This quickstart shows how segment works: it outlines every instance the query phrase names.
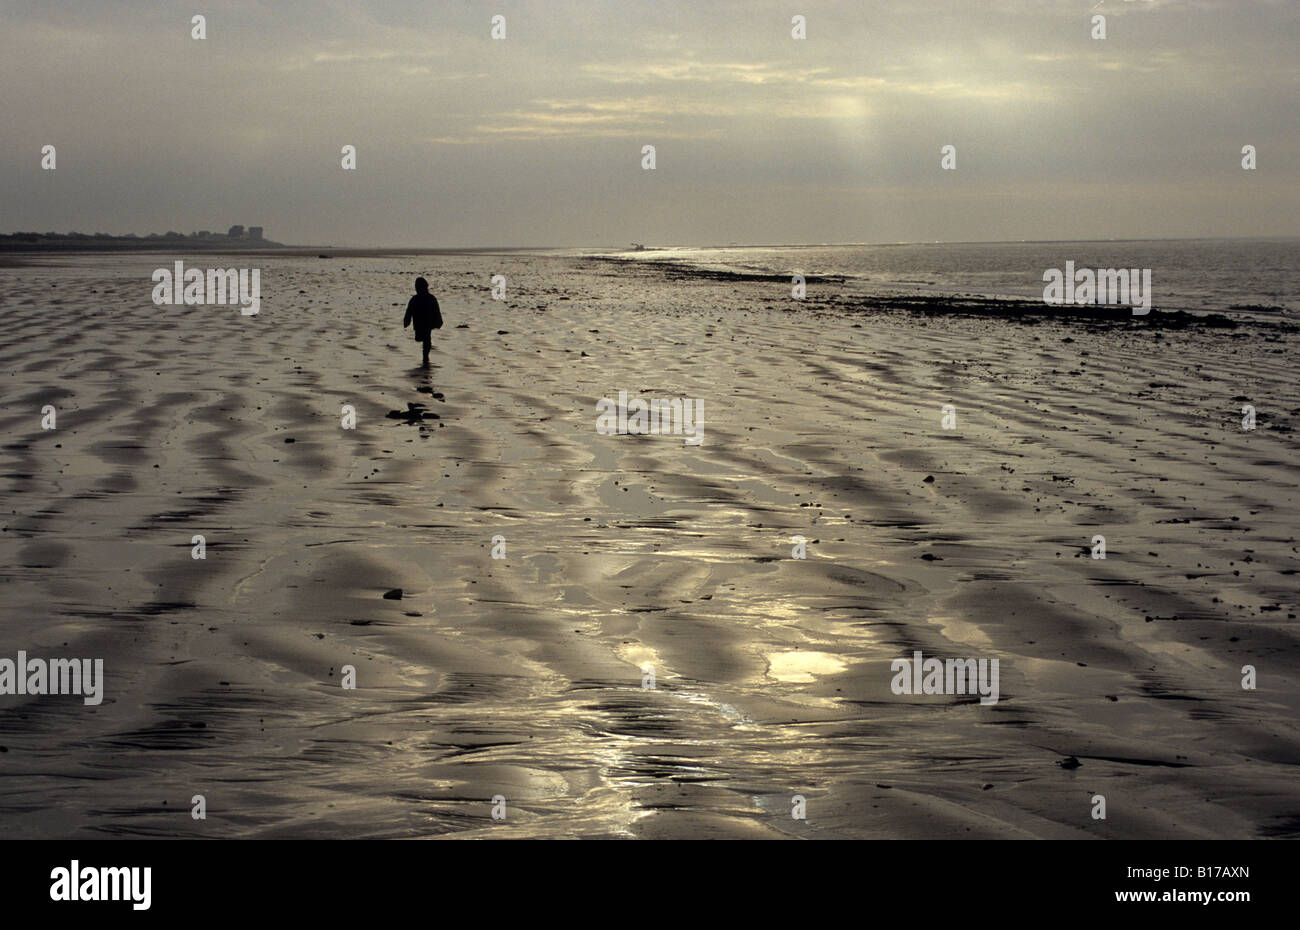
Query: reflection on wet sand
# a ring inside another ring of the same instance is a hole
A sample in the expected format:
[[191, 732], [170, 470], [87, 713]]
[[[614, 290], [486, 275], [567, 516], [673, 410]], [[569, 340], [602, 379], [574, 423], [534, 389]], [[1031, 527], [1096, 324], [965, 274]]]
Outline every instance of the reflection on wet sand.
[[[857, 317], [823, 308], [813, 346], [804, 315], [766, 308], [764, 284], [666, 283], [534, 256], [501, 261], [502, 272], [574, 298], [529, 314], [481, 297], [473, 256], [439, 260], [447, 286], [435, 367], [409, 369], [409, 342], [355, 311], [320, 308], [322, 326], [298, 327], [284, 301], [322, 273], [303, 259], [267, 259], [268, 299], [257, 318], [205, 316], [203, 329], [183, 324], [184, 309], [141, 307], [127, 284], [148, 271], [128, 257], [0, 274], [11, 339], [0, 358], [28, 386], [5, 394], [4, 624], [0, 649], [105, 657], [104, 704], [4, 699], [0, 820], [14, 836], [1234, 836], [1294, 834], [1295, 646], [1283, 624], [1294, 595], [1290, 546], [1297, 481], [1295, 442], [1282, 431], [1230, 432], [1205, 411], [1246, 390], [1260, 409], [1283, 409], [1295, 365], [1245, 339], [1224, 355], [1214, 333], [1183, 330], [1164, 339], [988, 320]], [[595, 400], [619, 391], [707, 398], [711, 412], [706, 443], [596, 432]], [[892, 695], [890, 661], [912, 655], [1001, 659], [1000, 703]], [[106, 291], [93, 358], [35, 300], [49, 285]], [[333, 272], [331, 307], [349, 307], [412, 270], [404, 258], [371, 258]], [[940, 432], [927, 404], [979, 396], [959, 435]], [[1069, 375], [1047, 340], [1069, 334], [1096, 365]], [[1216, 373], [1193, 397], [1129, 382], [1180, 383], [1189, 364]], [[68, 426], [51, 442], [29, 415], [54, 395]], [[1103, 520], [1113, 541], [1108, 561], [1075, 556]], [[1242, 691], [1235, 670], [1271, 656], [1257, 692]], [[1126, 814], [1098, 824], [1087, 816], [1093, 791]], [[209, 799], [204, 823], [185, 814], [195, 792]], [[208, 558], [190, 559], [194, 533], [206, 535]], [[508, 798], [508, 819], [492, 820], [490, 798]], [[356, 429], [339, 429], [340, 405], [355, 408]], [[794, 794], [807, 798], [807, 821], [789, 816]], [[792, 558], [792, 536], [806, 538], [806, 559]], [[355, 670], [356, 690], [340, 687], [344, 665]], [[228, 359], [214, 384], [210, 359]]]

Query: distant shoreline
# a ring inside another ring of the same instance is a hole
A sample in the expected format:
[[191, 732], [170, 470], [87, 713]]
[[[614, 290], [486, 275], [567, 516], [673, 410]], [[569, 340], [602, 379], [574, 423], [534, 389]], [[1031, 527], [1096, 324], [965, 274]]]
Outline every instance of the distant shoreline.
[[24, 240], [13, 237], [0, 237], [0, 252], [97, 252], [120, 251], [243, 251], [268, 250], [280, 251], [291, 247], [269, 240], [193, 239], [189, 238], [151, 239], [112, 238], [108, 239], [80, 238]]
[[265, 252], [294, 257], [382, 257], [392, 255], [432, 255], [495, 254], [558, 251], [550, 247], [387, 248], [375, 247], [342, 247], [299, 245], [289, 245], [268, 240], [237, 240], [233, 241], [176, 239], [166, 240], [146, 240], [142, 239], [13, 241], [0, 237], [0, 253], [46, 253], [113, 252], [166, 253], [182, 251], [189, 252], [229, 252], [254, 253]]

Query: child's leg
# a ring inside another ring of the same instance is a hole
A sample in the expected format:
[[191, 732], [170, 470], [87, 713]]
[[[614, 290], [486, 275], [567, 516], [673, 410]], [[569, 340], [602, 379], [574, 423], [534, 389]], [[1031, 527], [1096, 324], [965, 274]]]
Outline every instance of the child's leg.
[[431, 334], [426, 334], [423, 341], [423, 361], [427, 364], [429, 358], [429, 354], [431, 350]]

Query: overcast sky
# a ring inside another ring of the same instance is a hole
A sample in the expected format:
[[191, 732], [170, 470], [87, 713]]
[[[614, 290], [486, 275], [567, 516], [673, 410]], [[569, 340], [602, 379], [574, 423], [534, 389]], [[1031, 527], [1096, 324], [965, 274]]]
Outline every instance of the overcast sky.
[[[431, 246], [789, 243], [1300, 235], [1299, 2], [1292, 0], [865, 0], [849, 3], [688, 0], [372, 2], [41, 2], [0, 2], [0, 231], [162, 232], [263, 225], [269, 238], [296, 244]], [[41, 146], [57, 146], [57, 170], [40, 170]], [[957, 148], [957, 171], [940, 170], [940, 148]], [[1241, 170], [1241, 148], [1257, 146], [1258, 170]], [[339, 167], [344, 144], [357, 146], [357, 171]], [[207, 40], [191, 39], [193, 14], [207, 16]], [[642, 170], [641, 146], [656, 146], [657, 170]], [[1107, 15], [1107, 39], [1090, 38], [1095, 13]], [[807, 39], [790, 37], [795, 13], [807, 17]], [[506, 16], [506, 40], [491, 39], [491, 18]]]

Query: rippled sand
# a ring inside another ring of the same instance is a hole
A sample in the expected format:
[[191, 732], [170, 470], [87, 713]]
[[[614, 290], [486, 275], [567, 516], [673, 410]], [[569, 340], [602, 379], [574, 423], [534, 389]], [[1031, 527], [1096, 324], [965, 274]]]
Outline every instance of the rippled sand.
[[[1297, 464], [1294, 335], [1269, 328], [1165, 331], [848, 311], [816, 289], [798, 306], [781, 283], [686, 278], [595, 262], [524, 256], [261, 258], [262, 312], [153, 306], [149, 274], [171, 256], [78, 256], [1, 270], [0, 655], [104, 657], [107, 696], [93, 709], [76, 698], [0, 696], [0, 825], [6, 836], [427, 837], [1238, 837], [1299, 835], [1296, 592]], [[889, 662], [913, 654], [1000, 659], [1001, 701], [893, 695]], [[703, 399], [706, 440], [596, 434], [595, 402], [618, 393]], [[429, 372], [399, 321], [415, 275], [428, 275], [446, 319]], [[488, 278], [508, 275], [508, 301], [489, 300]], [[1259, 409], [1259, 429], [1239, 428], [1245, 402]], [[958, 429], [940, 429], [941, 405], [957, 406]], [[437, 419], [387, 418], [418, 403]], [[1093, 535], [1106, 535], [1108, 559], [1088, 557]], [[809, 539], [807, 560], [790, 558], [793, 535]], [[58, 429], [40, 429], [43, 405], [57, 407]], [[356, 666], [358, 689], [339, 687], [342, 666]], [[807, 820], [791, 819], [791, 796], [807, 798]], [[1258, 690], [1241, 689], [1245, 664], [1258, 668]], [[192, 535], [207, 537], [207, 559], [191, 559]], [[194, 794], [206, 796], [208, 819], [190, 818]], [[356, 408], [357, 429], [340, 428], [342, 405]], [[1090, 817], [1095, 794], [1106, 796], [1107, 820]], [[493, 796], [506, 798], [506, 820], [491, 819]], [[494, 535], [506, 538], [507, 559], [490, 557]]]

